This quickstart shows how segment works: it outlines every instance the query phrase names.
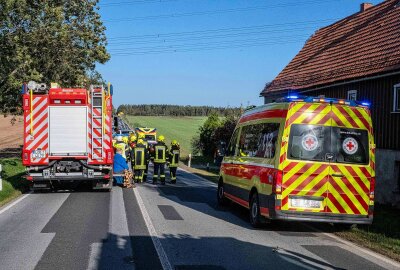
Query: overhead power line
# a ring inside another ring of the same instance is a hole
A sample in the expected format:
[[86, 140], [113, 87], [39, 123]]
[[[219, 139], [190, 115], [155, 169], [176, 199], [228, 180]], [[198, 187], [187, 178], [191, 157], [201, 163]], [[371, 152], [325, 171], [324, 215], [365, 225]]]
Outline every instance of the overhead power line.
[[224, 28], [203, 30], [192, 31], [178, 32], [162, 33], [139, 35], [131, 35], [127, 36], [111, 37], [107, 41], [122, 40], [148, 39], [155, 38], [163, 38], [181, 36], [186, 36], [202, 34], [226, 33], [238, 31], [252, 30], [261, 29], [265, 29], [272, 28], [272, 30], [276, 30], [280, 27], [287, 26], [309, 26], [313, 25], [314, 26], [319, 23], [329, 23], [333, 22], [337, 20], [337, 18], [330, 18], [332, 19], [315, 20], [307, 21], [303, 21], [288, 23], [270, 24], [250, 26], [242, 27]]
[[280, 36], [272, 38], [268, 37], [248, 39], [226, 40], [222, 41], [212, 42], [185, 43], [179, 44], [175, 44], [155, 46], [134, 47], [118, 48], [108, 50], [111, 52], [115, 52], [138, 51], [143, 50], [147, 51], [149, 50], [168, 49], [176, 49], [198, 47], [204, 47], [222, 45], [246, 44], [258, 42], [268, 42], [277, 41], [281, 42], [286, 40], [290, 40], [294, 39], [298, 41], [299, 40], [307, 38], [304, 34], [302, 35]]
[[178, 48], [168, 49], [168, 48], [161, 50], [153, 50], [133, 52], [127, 52], [115, 53], [111, 55], [113, 56], [133, 56], [137, 55], [158, 54], [172, 53], [189, 52], [201, 51], [216, 50], [227, 49], [242, 48], [246, 48], [263, 46], [282, 45], [296, 43], [300, 41], [297, 39], [294, 40], [278, 41], [272, 42], [268, 41], [256, 43], [248, 44], [225, 45], [221, 46], [210, 46], [206, 47], [188, 48]]
[[313, 29], [315, 28], [310, 26], [308, 27], [287, 29], [269, 30], [254, 31], [246, 32], [231, 33], [214, 35], [205, 35], [184, 37], [180, 37], [174, 38], [175, 37], [167, 38], [156, 38], [147, 40], [138, 40], [114, 42], [109, 42], [109, 47], [116, 47], [126, 45], [143, 44], [166, 43], [176, 42], [183, 41], [208, 40], [228, 39], [230, 38], [250, 36], [258, 35], [272, 34], [268, 37], [274, 37], [273, 35], [285, 33], [290, 33], [307, 30]]
[[162, 3], [176, 2], [180, 0], [137, 0], [135, 1], [125, 1], [109, 3], [104, 3], [104, 4], [100, 2], [99, 6], [102, 7], [114, 7], [130, 5], [143, 4]]
[[102, 21], [110, 23], [121, 22], [125, 22], [143, 20], [151, 20], [160, 19], [175, 18], [193, 16], [211, 15], [218, 14], [240, 12], [246, 12], [250, 11], [271, 9], [282, 8], [296, 6], [315, 4], [323, 4], [331, 2], [336, 2], [341, 0], [329, 0], [325, 1], [317, 0], [310, 0], [306, 1], [302, 1], [287, 3], [283, 3], [274, 5], [262, 6], [258, 6], [239, 8], [223, 9], [217, 10], [201, 11], [184, 13], [166, 14], [143, 16], [124, 18], [104, 20]]

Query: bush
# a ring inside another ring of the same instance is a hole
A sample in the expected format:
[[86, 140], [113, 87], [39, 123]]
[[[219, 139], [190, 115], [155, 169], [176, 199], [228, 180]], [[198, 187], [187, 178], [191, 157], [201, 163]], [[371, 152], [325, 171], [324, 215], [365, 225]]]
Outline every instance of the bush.
[[213, 158], [218, 145], [221, 141], [226, 143], [228, 143], [237, 123], [238, 115], [236, 114], [231, 114], [227, 116], [221, 122], [221, 120], [216, 113], [212, 113], [208, 118], [204, 124], [199, 129], [198, 135], [193, 138], [191, 142], [193, 153], [197, 154], [201, 154], [205, 157]]

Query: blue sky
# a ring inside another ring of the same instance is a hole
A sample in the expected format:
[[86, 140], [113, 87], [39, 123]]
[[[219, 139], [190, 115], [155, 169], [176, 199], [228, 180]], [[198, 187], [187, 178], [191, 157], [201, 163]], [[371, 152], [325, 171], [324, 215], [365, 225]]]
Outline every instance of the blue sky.
[[[359, 11], [362, 0], [254, 0], [250, 1], [238, 0], [101, 0], [99, 5], [102, 18], [107, 29], [106, 33], [109, 40], [108, 48], [112, 59], [104, 65], [98, 65], [98, 69], [105, 79], [112, 82], [114, 86], [114, 105], [127, 104], [170, 104], [187, 105], [236, 106], [259, 105], [263, 103], [259, 95], [265, 84], [270, 81], [283, 69], [302, 47], [307, 39], [319, 28]], [[380, 0], [367, 1], [377, 5]]]

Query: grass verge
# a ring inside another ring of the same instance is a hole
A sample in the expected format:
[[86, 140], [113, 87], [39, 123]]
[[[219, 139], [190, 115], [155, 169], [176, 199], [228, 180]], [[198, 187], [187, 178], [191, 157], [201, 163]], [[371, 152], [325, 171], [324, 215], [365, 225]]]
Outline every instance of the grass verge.
[[206, 169], [202, 169], [193, 167], [189, 167], [183, 163], [180, 163], [180, 168], [181, 168], [192, 173], [196, 175], [204, 178], [212, 182], [217, 183], [218, 183], [219, 177], [218, 173], [217, 173], [214, 171], [207, 171]]
[[29, 190], [29, 183], [21, 177], [24, 175], [25, 169], [20, 159], [18, 158], [5, 158], [0, 160], [0, 164], [2, 164], [2, 171], [1, 175], [3, 180], [3, 188], [0, 192], [0, 207], [4, 205], [17, 197], [23, 193]]
[[392, 259], [400, 262], [400, 210], [389, 206], [381, 205], [376, 204], [375, 207], [374, 220], [371, 225], [360, 225], [355, 228], [345, 231], [334, 232], [335, 234], [347, 240], [359, 245], [370, 249], [376, 252], [386, 256]]

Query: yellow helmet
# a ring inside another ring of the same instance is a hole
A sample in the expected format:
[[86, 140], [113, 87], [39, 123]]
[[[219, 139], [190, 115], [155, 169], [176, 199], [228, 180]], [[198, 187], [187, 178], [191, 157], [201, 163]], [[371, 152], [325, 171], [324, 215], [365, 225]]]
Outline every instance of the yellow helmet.
[[165, 141], [165, 137], [163, 135], [159, 135], [157, 139], [158, 142], [164, 142]]
[[131, 143], [135, 141], [136, 141], [137, 138], [136, 135], [132, 134], [129, 139]]
[[143, 133], [139, 133], [138, 138], [140, 139], [144, 139], [145, 138], [145, 134]]
[[139, 144], [144, 144], [144, 140], [142, 139], [140, 139], [136, 142]]
[[172, 140], [171, 143], [171, 145], [175, 146], [179, 145], [178, 141], [176, 140]]

